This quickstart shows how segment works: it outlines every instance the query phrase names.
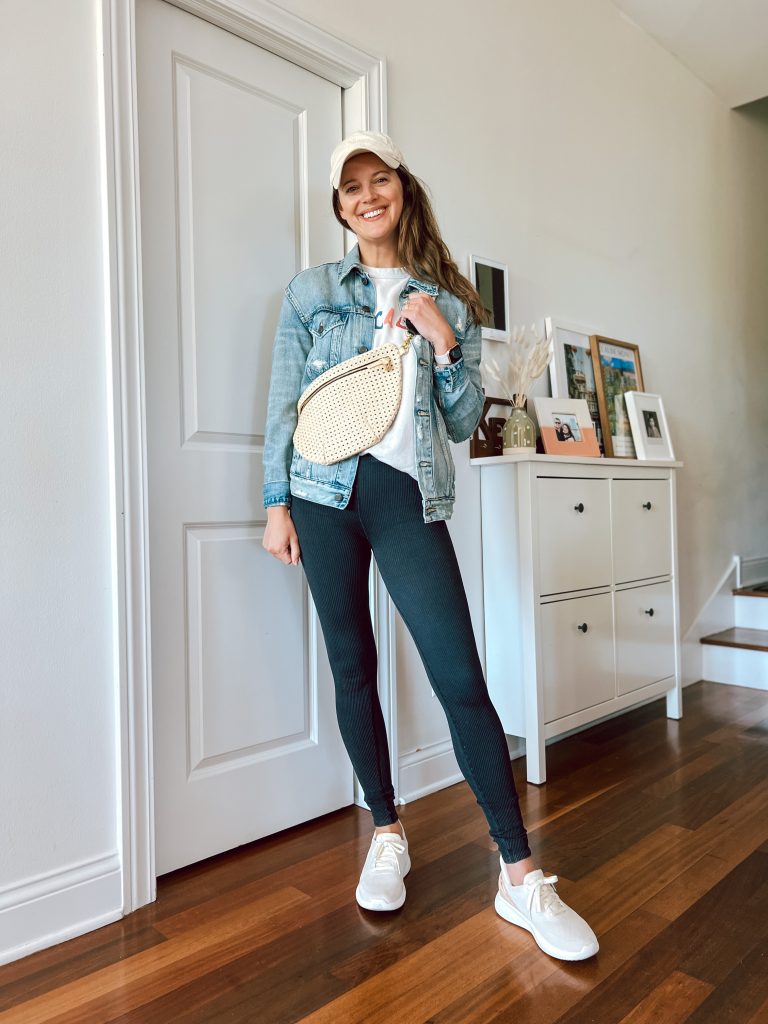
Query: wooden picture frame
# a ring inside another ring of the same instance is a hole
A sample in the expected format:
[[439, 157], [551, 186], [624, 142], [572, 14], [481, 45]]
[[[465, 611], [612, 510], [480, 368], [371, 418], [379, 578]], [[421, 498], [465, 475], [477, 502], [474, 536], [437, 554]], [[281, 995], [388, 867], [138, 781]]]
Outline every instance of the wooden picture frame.
[[605, 452], [605, 457], [624, 458], [637, 458], [624, 395], [628, 391], [644, 391], [644, 386], [638, 345], [599, 335], [591, 335], [590, 344]]

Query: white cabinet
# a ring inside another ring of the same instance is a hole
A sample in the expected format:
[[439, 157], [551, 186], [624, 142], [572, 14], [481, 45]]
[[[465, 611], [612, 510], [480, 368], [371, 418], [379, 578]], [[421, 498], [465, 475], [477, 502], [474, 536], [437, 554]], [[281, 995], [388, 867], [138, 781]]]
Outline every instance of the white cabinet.
[[528, 781], [545, 782], [545, 741], [665, 693], [668, 717], [682, 718], [676, 562], [675, 469], [682, 464], [620, 459], [561, 459], [544, 455], [517, 455], [471, 459], [481, 472], [482, 543], [487, 682], [506, 732], [526, 739]]
[[[540, 516], [538, 529], [541, 590], [541, 594], [554, 594], [579, 589], [585, 586], [607, 585], [611, 579], [609, 482], [605, 480], [542, 477], [538, 479]], [[563, 550], [567, 551], [567, 558], [562, 557]]]
[[615, 675], [613, 653], [613, 611], [610, 594], [599, 594], [541, 604], [540, 620], [542, 644], [543, 720], [548, 723], [587, 708], [596, 706], [612, 699], [615, 694]]
[[617, 478], [612, 481], [613, 510], [612, 515], [612, 535], [614, 555], [614, 579], [616, 584], [672, 574], [672, 567], [670, 479], [637, 479]]
[[616, 673], [618, 694], [628, 693], [675, 675], [675, 644], [673, 583], [669, 581], [616, 591], [614, 596], [616, 631]]

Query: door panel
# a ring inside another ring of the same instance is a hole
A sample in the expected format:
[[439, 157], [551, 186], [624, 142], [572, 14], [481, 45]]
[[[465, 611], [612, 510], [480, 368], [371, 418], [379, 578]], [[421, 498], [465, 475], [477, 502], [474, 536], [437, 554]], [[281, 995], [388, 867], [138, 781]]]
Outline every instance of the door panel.
[[150, 569], [156, 853], [158, 875], [352, 803], [354, 777], [336, 722], [332, 677], [302, 568], [283, 565], [263, 550], [262, 453], [274, 331], [285, 285], [302, 267], [343, 257], [343, 236], [330, 211], [327, 165], [330, 152], [341, 137], [341, 89], [319, 77], [160, 0], [138, 0], [137, 41]]

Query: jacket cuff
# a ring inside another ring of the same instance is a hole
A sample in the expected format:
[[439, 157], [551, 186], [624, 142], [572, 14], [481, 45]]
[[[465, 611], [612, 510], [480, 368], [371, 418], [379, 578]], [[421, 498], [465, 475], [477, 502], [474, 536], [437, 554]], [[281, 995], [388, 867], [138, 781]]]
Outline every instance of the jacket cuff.
[[290, 508], [291, 504], [291, 497], [289, 480], [271, 483], [264, 483], [263, 488], [263, 504], [265, 508], [277, 505], [285, 505]]
[[441, 366], [437, 363], [433, 363], [433, 370], [435, 382], [441, 391], [448, 393], [459, 389], [463, 387], [468, 376], [464, 358], [463, 356], [456, 362], [445, 366]]

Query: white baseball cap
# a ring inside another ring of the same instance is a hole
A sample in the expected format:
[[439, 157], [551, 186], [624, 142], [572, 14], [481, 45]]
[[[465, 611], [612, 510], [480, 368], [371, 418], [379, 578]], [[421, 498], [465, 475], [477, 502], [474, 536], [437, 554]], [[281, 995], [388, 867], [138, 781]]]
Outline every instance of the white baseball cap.
[[394, 169], [405, 162], [402, 153], [389, 136], [380, 132], [361, 130], [351, 134], [337, 145], [332, 153], [330, 163], [331, 167], [330, 182], [333, 189], [338, 189], [344, 164], [351, 156], [364, 152], [372, 152], [379, 157], [388, 166]]

